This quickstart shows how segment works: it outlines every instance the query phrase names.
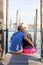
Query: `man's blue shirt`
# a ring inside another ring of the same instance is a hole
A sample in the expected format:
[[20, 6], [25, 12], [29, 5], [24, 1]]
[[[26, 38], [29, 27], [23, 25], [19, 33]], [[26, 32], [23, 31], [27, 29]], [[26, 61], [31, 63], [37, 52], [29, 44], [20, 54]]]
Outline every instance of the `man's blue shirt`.
[[17, 50], [21, 50], [22, 42], [23, 37], [24, 39], [25, 34], [22, 32], [17, 32], [13, 34], [12, 37], [10, 50], [17, 51]]

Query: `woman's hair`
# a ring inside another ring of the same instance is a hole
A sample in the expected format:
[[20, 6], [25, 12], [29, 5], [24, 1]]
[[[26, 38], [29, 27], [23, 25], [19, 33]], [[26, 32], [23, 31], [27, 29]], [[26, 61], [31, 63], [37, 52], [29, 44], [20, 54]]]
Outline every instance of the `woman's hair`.
[[26, 35], [29, 33], [28, 29], [28, 25], [29, 24], [25, 23], [21, 26], [23, 26], [23, 30]]
[[32, 42], [32, 38], [31, 34], [28, 34], [27, 36]]

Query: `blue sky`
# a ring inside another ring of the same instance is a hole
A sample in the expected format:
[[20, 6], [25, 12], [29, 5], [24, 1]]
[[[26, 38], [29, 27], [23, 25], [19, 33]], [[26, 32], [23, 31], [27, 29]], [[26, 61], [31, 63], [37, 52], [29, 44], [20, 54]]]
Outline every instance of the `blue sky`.
[[[15, 24], [16, 20], [16, 13], [18, 8], [19, 11], [18, 20], [20, 16], [21, 23], [22, 22], [25, 22], [29, 24], [34, 24], [34, 22], [35, 10], [38, 9], [38, 25], [40, 22], [40, 0], [9, 0], [9, 21], [11, 16], [12, 22], [14, 22]], [[6, 0], [4, 0], [4, 16], [7, 14], [5, 14], [6, 10], [6, 5], [5, 4]], [[4, 19], [5, 19], [6, 18], [4, 18]]]

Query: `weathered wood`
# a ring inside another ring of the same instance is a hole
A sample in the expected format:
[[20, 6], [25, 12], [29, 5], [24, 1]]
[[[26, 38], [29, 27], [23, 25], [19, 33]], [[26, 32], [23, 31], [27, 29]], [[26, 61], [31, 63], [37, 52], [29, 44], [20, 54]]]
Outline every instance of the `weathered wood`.
[[3, 28], [4, 22], [3, 18], [4, 20], [4, 15], [3, 6], [3, 0], [0, 0], [0, 45], [1, 49], [0, 47], [1, 53], [0, 51], [1, 54], [1, 58], [3, 56], [4, 48], [4, 39], [3, 36], [4, 38], [3, 34], [4, 36], [3, 30], [4, 26]]
[[9, 52], [8, 51], [8, 22], [9, 24], [8, 19], [8, 8], [9, 0], [6, 0], [6, 52], [5, 53]]
[[40, 8], [41, 20], [41, 61], [43, 61], [43, 0], [40, 0]]
[[1, 56], [0, 57], [2, 57], [4, 52], [4, 31], [2, 29], [2, 21], [1, 23], [0, 26], [1, 24], [0, 35], [0, 54]]
[[37, 21], [38, 13], [38, 9], [36, 9], [36, 14], [34, 18], [34, 41], [36, 49], [37, 49]]
[[0, 0], [0, 19], [3, 19], [3, 0]]
[[[43, 64], [40, 60], [40, 58], [38, 58], [39, 54], [37, 53], [33, 54], [30, 55], [29, 53], [28, 55], [24, 54], [6, 54], [5, 58], [2, 62], [1, 60], [2, 64], [7, 65], [37, 65], [35, 64], [39, 65], [43, 65]], [[37, 55], [37, 56], [36, 57], [36, 55]]]
[[17, 9], [16, 18], [16, 30], [18, 26], [18, 11]]
[[10, 29], [12, 26], [12, 21], [10, 17]]

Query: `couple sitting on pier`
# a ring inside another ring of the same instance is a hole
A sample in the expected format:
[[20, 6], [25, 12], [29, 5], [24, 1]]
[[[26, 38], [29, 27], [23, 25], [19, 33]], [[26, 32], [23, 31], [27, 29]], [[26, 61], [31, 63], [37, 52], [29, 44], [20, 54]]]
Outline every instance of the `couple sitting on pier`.
[[32, 38], [30, 34], [28, 34], [28, 32], [26, 28], [27, 27], [23, 25], [25, 24], [21, 25], [18, 26], [18, 31], [12, 35], [11, 40], [11, 44], [10, 49], [12, 53], [22, 53], [20, 52], [28, 54], [35, 53], [36, 51], [35, 47], [34, 46], [34, 42], [33, 44]]

